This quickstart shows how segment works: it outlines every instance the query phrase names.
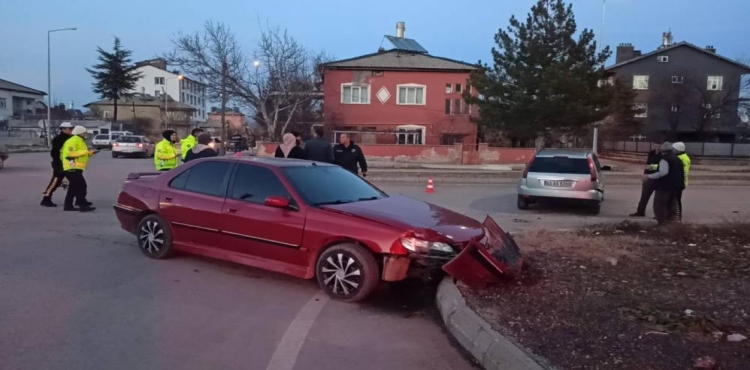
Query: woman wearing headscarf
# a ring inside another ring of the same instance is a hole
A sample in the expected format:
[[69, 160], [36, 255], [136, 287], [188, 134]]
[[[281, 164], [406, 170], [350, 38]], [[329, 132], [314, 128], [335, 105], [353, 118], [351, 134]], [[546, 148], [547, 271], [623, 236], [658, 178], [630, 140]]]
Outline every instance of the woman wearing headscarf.
[[197, 144], [187, 152], [187, 154], [185, 157], [185, 163], [195, 159], [211, 157], [216, 157], [217, 153], [209, 146], [212, 140], [210, 135], [206, 133], [201, 133], [197, 138]]
[[175, 131], [171, 130], [167, 130], [162, 133], [163, 139], [156, 145], [154, 159], [155, 166], [157, 171], [167, 171], [176, 167], [178, 163], [177, 159], [178, 157], [177, 151], [174, 144], [177, 140], [177, 135]]
[[275, 157], [280, 158], [306, 159], [305, 152], [301, 147], [297, 145], [297, 140], [294, 134], [288, 133], [283, 135], [283, 143], [278, 146], [275, 153]]

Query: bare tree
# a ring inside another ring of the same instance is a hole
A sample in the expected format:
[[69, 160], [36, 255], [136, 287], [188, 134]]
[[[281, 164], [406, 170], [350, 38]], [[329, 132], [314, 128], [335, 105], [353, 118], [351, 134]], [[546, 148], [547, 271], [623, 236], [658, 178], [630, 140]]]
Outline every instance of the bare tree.
[[[284, 30], [277, 27], [262, 30], [255, 49], [249, 54], [244, 51], [238, 40], [228, 27], [221, 23], [206, 22], [203, 31], [192, 34], [179, 34], [173, 39], [174, 51], [167, 55], [168, 62], [179, 66], [184, 72], [206, 84], [210, 100], [218, 102], [221, 98], [222, 79], [226, 78], [227, 100], [233, 101], [237, 105], [254, 111], [259, 124], [265, 129], [272, 140], [278, 140], [302, 105], [307, 104], [317, 97], [316, 63], [320, 58], [301, 45]], [[226, 76], [222, 71], [226, 65]]]

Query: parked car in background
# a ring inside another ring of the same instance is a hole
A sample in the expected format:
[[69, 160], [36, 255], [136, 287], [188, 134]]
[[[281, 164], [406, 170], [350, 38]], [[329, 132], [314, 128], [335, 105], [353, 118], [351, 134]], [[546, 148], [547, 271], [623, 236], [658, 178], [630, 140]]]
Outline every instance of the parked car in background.
[[148, 258], [161, 259], [179, 251], [230, 261], [308, 279], [316, 278], [321, 289], [335, 299], [350, 302], [362, 300], [370, 294], [380, 281], [399, 281], [413, 275], [422, 276], [427, 272], [438, 271], [469, 245], [486, 239], [483, 225], [473, 219], [444, 208], [405, 196], [390, 196], [361, 178], [338, 166], [299, 160], [268, 158], [215, 157], [193, 161], [169, 171], [129, 175], [114, 207], [122, 228], [135, 235], [139, 248]]
[[111, 131], [110, 134], [120, 136], [132, 136], [134, 135], [133, 132], [127, 131]]
[[122, 136], [113, 142], [112, 151], [112, 157], [117, 158], [123, 156], [127, 156], [148, 157], [153, 156], [155, 149], [155, 145], [143, 136], [137, 136]]
[[113, 143], [121, 135], [115, 134], [99, 134], [94, 136], [92, 140], [92, 146], [96, 149], [111, 149]]
[[536, 203], [547, 200], [562, 200], [571, 201], [588, 206], [593, 214], [598, 214], [605, 197], [602, 171], [610, 170], [609, 166], [602, 167], [596, 155], [592, 151], [583, 149], [543, 149], [528, 163], [523, 174], [518, 190], [517, 207], [523, 210], [528, 209], [530, 204]]

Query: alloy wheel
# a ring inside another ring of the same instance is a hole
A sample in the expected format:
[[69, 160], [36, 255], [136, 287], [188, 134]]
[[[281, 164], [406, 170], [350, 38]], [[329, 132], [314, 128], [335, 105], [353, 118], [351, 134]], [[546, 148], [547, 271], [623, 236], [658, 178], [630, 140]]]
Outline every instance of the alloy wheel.
[[160, 252], [164, 246], [164, 231], [157, 221], [150, 220], [143, 224], [140, 230], [139, 241], [142, 249], [148, 254], [156, 254]]
[[326, 258], [321, 270], [323, 277], [323, 282], [330, 292], [337, 296], [348, 297], [357, 293], [361, 288], [363, 280], [362, 270], [362, 266], [351, 254], [340, 251], [330, 255]]

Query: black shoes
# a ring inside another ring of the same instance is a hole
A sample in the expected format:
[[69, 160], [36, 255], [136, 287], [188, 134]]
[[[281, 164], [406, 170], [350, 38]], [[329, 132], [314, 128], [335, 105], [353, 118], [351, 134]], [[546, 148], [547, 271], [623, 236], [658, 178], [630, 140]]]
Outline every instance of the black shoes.
[[63, 211], [76, 212], [90, 212], [95, 210], [97, 208], [93, 207], [84, 205], [85, 206], [75, 207], [64, 207]]
[[628, 215], [631, 217], [645, 217], [645, 215], [646, 214], [637, 212], [632, 214]]
[[80, 212], [90, 212], [95, 210], [96, 208], [88, 205], [84, 205], [80, 207]]
[[76, 206], [83, 207], [89, 207], [93, 205], [93, 203], [88, 201], [82, 201], [84, 202], [80, 202], [76, 203]]
[[48, 207], [57, 207], [57, 204], [53, 203], [49, 197], [44, 197], [40, 204], [41, 206]]
[[80, 211], [80, 208], [75, 207], [71, 206], [66, 206], [62, 209], [65, 211], [70, 211], [68, 212], [76, 211]]

